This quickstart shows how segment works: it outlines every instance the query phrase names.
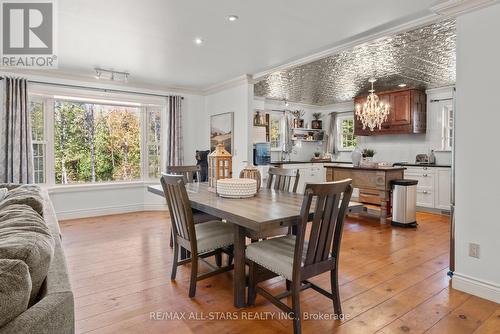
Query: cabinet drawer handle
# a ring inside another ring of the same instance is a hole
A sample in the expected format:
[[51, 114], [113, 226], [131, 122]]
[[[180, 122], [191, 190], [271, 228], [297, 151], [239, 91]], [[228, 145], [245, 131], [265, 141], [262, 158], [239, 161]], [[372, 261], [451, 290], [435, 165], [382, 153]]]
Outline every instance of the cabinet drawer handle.
[[423, 177], [428, 177], [428, 174], [423, 174]]
[[427, 167], [423, 167], [424, 171], [425, 170], [429, 169]]
[[421, 193], [426, 194], [430, 194], [430, 192], [428, 191], [424, 191]]

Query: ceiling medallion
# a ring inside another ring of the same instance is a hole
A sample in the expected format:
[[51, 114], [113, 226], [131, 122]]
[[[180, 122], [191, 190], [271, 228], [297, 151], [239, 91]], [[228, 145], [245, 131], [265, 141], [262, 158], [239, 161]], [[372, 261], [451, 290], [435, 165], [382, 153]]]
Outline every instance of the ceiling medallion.
[[363, 130], [368, 127], [372, 132], [377, 127], [380, 131], [382, 123], [386, 121], [389, 114], [389, 110], [390, 108], [389, 104], [385, 104], [379, 100], [379, 97], [374, 93], [375, 91], [373, 85], [376, 80], [372, 78], [368, 80], [371, 84], [370, 94], [368, 95], [365, 104], [356, 104], [356, 113], [357, 119], [362, 122]]

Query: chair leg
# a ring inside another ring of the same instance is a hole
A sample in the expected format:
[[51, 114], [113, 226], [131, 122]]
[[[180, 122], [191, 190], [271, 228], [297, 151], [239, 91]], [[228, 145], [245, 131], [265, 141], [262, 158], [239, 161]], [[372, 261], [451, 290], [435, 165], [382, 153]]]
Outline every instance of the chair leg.
[[176, 244], [172, 246], [174, 246], [174, 248], [173, 257], [171, 275], [171, 280], [175, 280], [176, 276], [177, 269], [178, 263], [178, 256], [179, 246]]
[[293, 324], [294, 334], [300, 334], [301, 332], [301, 322], [300, 301], [300, 289], [301, 285], [300, 281], [295, 281], [291, 283], [292, 309], [294, 318], [293, 320]]
[[198, 258], [197, 254], [191, 254], [191, 273], [190, 282], [189, 297], [192, 298], [195, 296], [196, 292], [196, 288], [198, 271]]
[[228, 266], [232, 265], [233, 261], [234, 248], [232, 244], [231, 246], [228, 246], [228, 248], [230, 252], [229, 256], [228, 254], [227, 264]]
[[220, 267], [222, 266], [222, 252], [219, 250], [217, 254], [215, 254], [215, 261], [217, 266]]
[[169, 244], [170, 248], [173, 248], [173, 229], [171, 229], [170, 237], [170, 241]]
[[286, 281], [286, 290], [289, 291], [290, 291], [291, 287], [291, 281], [287, 280]]
[[330, 272], [331, 280], [331, 286], [332, 294], [334, 298], [333, 301], [334, 313], [339, 316], [342, 314], [342, 310], [341, 305], [339, 290], [338, 277], [338, 270], [336, 265], [335, 268]]
[[252, 261], [250, 261], [249, 266], [249, 272], [248, 291], [247, 302], [249, 306], [254, 306], [255, 304], [256, 298], [256, 294], [257, 276], [256, 278], [257, 270], [257, 265]]

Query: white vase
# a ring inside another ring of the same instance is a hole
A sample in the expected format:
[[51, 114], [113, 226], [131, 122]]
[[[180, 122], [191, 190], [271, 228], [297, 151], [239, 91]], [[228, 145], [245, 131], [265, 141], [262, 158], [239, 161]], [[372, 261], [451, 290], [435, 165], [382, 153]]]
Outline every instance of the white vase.
[[357, 147], [352, 151], [351, 157], [352, 159], [353, 166], [358, 167], [360, 164], [362, 156], [361, 150]]

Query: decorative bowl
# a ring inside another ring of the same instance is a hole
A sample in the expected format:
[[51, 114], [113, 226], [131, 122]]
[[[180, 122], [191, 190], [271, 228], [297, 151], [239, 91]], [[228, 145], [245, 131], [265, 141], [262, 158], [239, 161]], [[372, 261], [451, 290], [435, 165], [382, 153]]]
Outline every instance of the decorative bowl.
[[252, 197], [256, 194], [257, 190], [257, 181], [253, 179], [232, 179], [221, 179], [217, 180], [217, 193], [220, 197], [229, 198], [248, 198]]

